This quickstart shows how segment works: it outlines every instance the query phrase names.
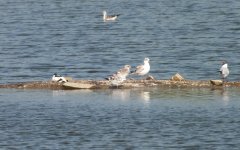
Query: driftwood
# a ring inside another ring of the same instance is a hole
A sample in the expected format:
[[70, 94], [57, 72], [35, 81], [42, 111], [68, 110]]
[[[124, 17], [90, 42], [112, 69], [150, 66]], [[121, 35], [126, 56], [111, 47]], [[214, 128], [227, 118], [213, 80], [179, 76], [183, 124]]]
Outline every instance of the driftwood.
[[158, 87], [177, 88], [203, 88], [224, 87], [235, 87], [240, 88], [240, 82], [227, 82], [220, 84], [218, 84], [219, 80], [200, 81], [186, 80], [179, 81], [169, 80], [128, 80], [124, 81], [121, 85], [117, 86], [112, 86], [110, 82], [105, 80], [72, 80], [72, 81], [65, 83], [61, 83], [50, 81], [41, 81], [25, 82], [21, 83], [5, 84], [0, 85], [0, 88], [6, 88], [27, 89], [48, 89], [55, 90], [76, 89], [101, 89], [122, 88], [137, 88], [154, 87]]

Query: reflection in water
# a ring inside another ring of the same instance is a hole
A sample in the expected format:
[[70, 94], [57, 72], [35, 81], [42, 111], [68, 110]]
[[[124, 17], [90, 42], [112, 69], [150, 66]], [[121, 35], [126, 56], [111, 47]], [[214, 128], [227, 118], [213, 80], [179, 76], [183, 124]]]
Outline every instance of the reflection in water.
[[150, 92], [148, 91], [144, 91], [137, 89], [138, 90], [134, 89], [112, 89], [114, 90], [109, 90], [110, 92], [110, 96], [114, 99], [118, 99], [126, 101], [127, 100], [134, 98], [134, 99], [136, 98], [142, 101], [144, 101], [144, 103], [148, 104], [150, 100], [151, 96], [150, 98]]
[[52, 93], [53, 98], [54, 97], [63, 96], [77, 94], [88, 94], [94, 91], [87, 89], [81, 89], [79, 90], [53, 90]]
[[[37, 91], [9, 90], [1, 91], [1, 100], [0, 107], [2, 112], [0, 116], [2, 131], [0, 145], [6, 145], [7, 149], [11, 148], [14, 142], [16, 145], [16, 149], [26, 149], [39, 145], [44, 142], [48, 145], [56, 144], [63, 139], [60, 145], [66, 149], [72, 149], [68, 146], [81, 146], [77, 149], [93, 149], [93, 147], [99, 147], [99, 149], [113, 149], [118, 145], [124, 144], [128, 141], [140, 146], [135, 149], [145, 148], [150, 149], [153, 147], [158, 149], [170, 149], [167, 147], [157, 147], [161, 138], [164, 144], [175, 143], [174, 147], [184, 148], [199, 140], [199, 145], [206, 144], [206, 141], [210, 141], [206, 149], [222, 149], [211, 146], [214, 145], [220, 145], [222, 139], [226, 138], [230, 144], [239, 146], [239, 134], [235, 129], [239, 127], [239, 109], [240, 105], [239, 96], [239, 89], [234, 91], [229, 88], [210, 91], [209, 89], [195, 89], [149, 88], [145, 89], [118, 89], [96, 90], [79, 90]], [[198, 149], [199, 147], [194, 148], [190, 147], [189, 149]], [[56, 147], [48, 147], [53, 150]], [[131, 147], [124, 148], [121, 149], [131, 149]], [[30, 145], [25, 145], [28, 141]], [[19, 148], [18, 145], [24, 145]], [[177, 145], [180, 141], [181, 145]], [[45, 147], [40, 149], [46, 149]]]
[[112, 91], [111, 89], [111, 94], [112, 98], [117, 99], [115, 98], [122, 100], [126, 100], [130, 99], [130, 90], [118, 89], [113, 89]]
[[141, 91], [140, 95], [142, 99], [143, 99], [146, 104], [149, 104], [150, 100], [150, 92], [145, 91]]
[[63, 90], [54, 90], [53, 89], [52, 94], [54, 97], [57, 96], [62, 96], [66, 95], [66, 92]]
[[227, 106], [229, 101], [229, 96], [228, 91], [223, 89], [221, 92], [222, 98], [222, 99]]
[[[160, 89], [162, 90], [156, 89], [118, 89], [98, 90], [60, 90], [52, 91], [52, 93], [53, 97], [57, 97], [60, 96], [60, 97], [68, 95], [77, 95], [75, 96], [82, 95], [86, 95], [87, 98], [90, 95], [98, 95], [98, 94], [102, 95], [102, 96], [107, 94], [109, 99], [127, 101], [133, 99], [139, 100], [148, 105], [150, 104], [151, 99], [157, 99], [161, 98], [170, 99], [178, 98], [179, 99], [197, 99], [206, 97], [206, 95], [211, 96], [215, 95], [215, 97], [224, 102], [224, 105], [228, 105], [229, 101], [229, 92], [227, 89], [221, 88], [217, 88], [219, 89], [212, 89], [212, 91], [201, 89], [203, 90], [191, 89]], [[97, 99], [101, 99], [101, 96], [97, 96]]]
[[213, 92], [219, 96], [221, 96], [221, 100], [223, 101], [225, 105], [228, 105], [229, 101], [229, 93], [227, 89], [221, 88], [219, 88], [215, 89], [211, 89], [215, 91]]

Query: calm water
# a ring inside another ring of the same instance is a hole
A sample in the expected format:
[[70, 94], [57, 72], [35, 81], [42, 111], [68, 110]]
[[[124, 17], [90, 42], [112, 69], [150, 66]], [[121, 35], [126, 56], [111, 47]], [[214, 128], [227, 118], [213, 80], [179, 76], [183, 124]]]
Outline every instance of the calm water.
[[[48, 80], [54, 72], [82, 79], [101, 79], [126, 64], [134, 66], [142, 64], [144, 57], [149, 57], [151, 61], [151, 74], [157, 78], [165, 79], [169, 78], [177, 72], [181, 73], [185, 78], [192, 79], [203, 79], [218, 78], [219, 76], [215, 71], [219, 69], [222, 60], [228, 60], [231, 71], [231, 75], [228, 80], [240, 80], [239, 71], [240, 65], [239, 61], [240, 55], [239, 49], [240, 29], [240, 2], [237, 0], [230, 1], [224, 0], [220, 2], [213, 0], [203, 0], [199, 1], [185, 0], [179, 0], [157, 1], [153, 0], [145, 1], [141, 0], [121, 1], [93, 1], [73, 0], [63, 1], [59, 0], [37, 1], [29, 0], [7, 1], [0, 0], [0, 15], [1, 19], [0, 26], [0, 58], [2, 62], [0, 66], [1, 83], [35, 80]], [[104, 23], [102, 20], [102, 10], [107, 9], [109, 13], [119, 13], [121, 15], [118, 21], [113, 23]]]
[[[49, 80], [54, 72], [77, 79], [102, 79], [124, 65], [129, 64], [133, 66], [140, 65], [145, 57], [149, 57], [151, 66], [150, 74], [159, 79], [167, 79], [178, 72], [188, 79], [197, 79], [206, 80], [219, 78], [218, 70], [222, 60], [227, 60], [230, 67], [229, 81], [240, 80], [239, 72], [240, 44], [240, 1], [236, 0], [229, 1], [205, 0], [198, 1], [192, 0], [147, 0], [98, 1], [86, 0], [50, 0], [46, 1], [22, 0], [0, 0], [0, 83], [8, 83], [24, 81]], [[10, 90], [0, 89], [0, 149], [129, 149], [238, 149], [240, 135], [238, 130], [240, 121], [239, 117], [239, 89], [212, 90], [208, 89], [158, 89], [87, 91]], [[118, 21], [107, 23], [102, 22], [102, 10], [106, 10], [111, 14], [121, 14]]]
[[8, 149], [95, 149], [224, 149], [239, 149], [240, 134], [239, 130], [240, 126], [239, 109], [240, 105], [239, 96], [239, 90], [233, 89], [217, 90], [201, 89], [159, 89], [119, 90], [115, 90], [97, 91], [84, 90], [68, 91], [45, 91], [1, 90], [0, 111], [0, 147]]

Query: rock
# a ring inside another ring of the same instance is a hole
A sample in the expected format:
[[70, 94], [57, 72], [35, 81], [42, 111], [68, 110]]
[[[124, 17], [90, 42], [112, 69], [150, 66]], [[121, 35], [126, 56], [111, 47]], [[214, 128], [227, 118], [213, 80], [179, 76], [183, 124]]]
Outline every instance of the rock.
[[68, 88], [83, 89], [89, 89], [93, 87], [93, 84], [83, 83], [77, 83], [71, 82], [67, 82], [63, 84], [63, 86]]
[[186, 80], [178, 73], [175, 74], [175, 75], [171, 77], [171, 80], [174, 81], [181, 81]]
[[73, 81], [73, 78], [71, 77], [63, 77], [69, 82]]
[[223, 81], [221, 80], [210, 80], [210, 83], [213, 85], [218, 86], [222, 86], [223, 85]]
[[147, 80], [155, 80], [155, 78], [153, 76], [149, 75], [148, 76], [146, 79]]

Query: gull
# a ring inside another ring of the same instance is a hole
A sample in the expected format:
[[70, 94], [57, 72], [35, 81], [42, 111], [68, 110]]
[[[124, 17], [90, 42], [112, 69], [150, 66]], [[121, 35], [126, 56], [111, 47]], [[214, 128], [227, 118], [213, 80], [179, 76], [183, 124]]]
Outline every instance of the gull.
[[120, 77], [122, 76], [121, 75], [120, 72], [118, 72], [112, 75], [110, 80], [109, 80], [111, 84], [111, 85], [116, 86], [117, 86], [117, 87], [123, 83], [124, 79]]
[[135, 71], [134, 71], [130, 74], [136, 74], [142, 76], [146, 75], [150, 70], [149, 58], [145, 58], [144, 60], [144, 64], [142, 65], [137, 66]]
[[63, 83], [67, 82], [67, 81], [63, 76], [59, 75], [56, 74], [58, 73], [54, 73], [54, 75], [52, 77], [52, 81]]
[[224, 61], [223, 60], [222, 65], [219, 71], [224, 82], [225, 78], [226, 79], [230, 72], [229, 73], [228, 65], [226, 61]]
[[117, 86], [123, 82], [124, 81], [125, 81], [127, 76], [129, 75], [131, 67], [130, 65], [125, 65], [125, 66], [117, 71], [117, 72], [110, 76], [106, 78], [105, 79], [109, 80], [112, 84]]
[[108, 16], [106, 11], [104, 9], [103, 14], [103, 21], [114, 21], [118, 18], [119, 14], [117, 15], [110, 15]]
[[130, 65], [125, 65], [124, 67], [118, 70], [120, 78], [124, 81], [125, 81], [127, 76], [129, 75], [131, 67]]

